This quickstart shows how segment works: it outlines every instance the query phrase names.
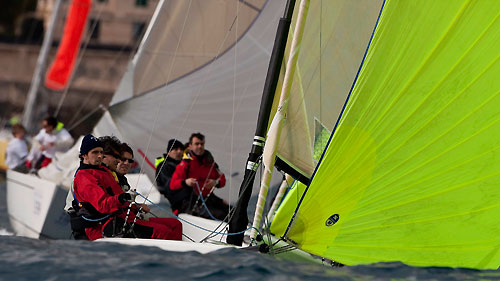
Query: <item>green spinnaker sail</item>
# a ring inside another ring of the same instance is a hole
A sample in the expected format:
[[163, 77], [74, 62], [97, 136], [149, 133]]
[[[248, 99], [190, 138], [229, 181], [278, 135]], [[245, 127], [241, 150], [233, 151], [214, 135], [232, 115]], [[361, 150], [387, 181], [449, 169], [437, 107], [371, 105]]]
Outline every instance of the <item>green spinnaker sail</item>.
[[[385, 4], [364, 62], [340, 120], [286, 236], [305, 251], [349, 265], [396, 261], [417, 266], [441, 266], [498, 269], [500, 262], [500, 3], [494, 0], [472, 1], [437, 1], [433, 0], [403, 1], [387, 0]], [[286, 204], [297, 204], [296, 200], [288, 200], [280, 207], [295, 210]], [[282, 217], [277, 214], [272, 230]], [[275, 229], [283, 231], [283, 224]]]

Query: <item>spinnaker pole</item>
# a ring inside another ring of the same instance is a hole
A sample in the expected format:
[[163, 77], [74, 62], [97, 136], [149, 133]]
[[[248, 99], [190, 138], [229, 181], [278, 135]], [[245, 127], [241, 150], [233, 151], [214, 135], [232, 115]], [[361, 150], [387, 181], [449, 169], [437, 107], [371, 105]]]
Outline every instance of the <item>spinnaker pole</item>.
[[[265, 138], [269, 122], [272, 106], [281, 68], [294, 8], [295, 4], [295, 0], [288, 0], [286, 6], [284, 16], [280, 19], [269, 64], [258, 117], [257, 126], [251, 150], [247, 161], [244, 178], [239, 191], [239, 199], [230, 219], [229, 224], [229, 233], [238, 233], [246, 229], [248, 224], [247, 207], [252, 193], [252, 189], [259, 160], [263, 152], [263, 148], [265, 143]], [[227, 243], [241, 246], [243, 241], [244, 233], [234, 235], [227, 236]]]

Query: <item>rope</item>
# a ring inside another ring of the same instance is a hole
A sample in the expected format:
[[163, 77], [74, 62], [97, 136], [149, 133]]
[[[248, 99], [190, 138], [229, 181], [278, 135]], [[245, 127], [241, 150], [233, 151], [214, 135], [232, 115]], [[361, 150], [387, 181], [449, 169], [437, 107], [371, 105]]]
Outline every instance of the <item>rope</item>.
[[[242, 184], [244, 184], [245, 188], [243, 192], [241, 192], [238, 198], [237, 202], [239, 202], [244, 193], [247, 188], [252, 188], [252, 186], [248, 183], [250, 182], [250, 178], [254, 177], [256, 173], [256, 171], [251, 171], [251, 173], [253, 173], [252, 177], [247, 178]], [[228, 213], [229, 217], [227, 221], [230, 222], [233, 217], [235, 214], [233, 209], [229, 214]], [[263, 156], [259, 156], [259, 157], [256, 161], [257, 163], [261, 163], [262, 157]], [[211, 234], [210, 234], [202, 240], [211, 238]], [[249, 228], [246, 230], [251, 229], [253, 228]], [[259, 234], [261, 233], [257, 230], [259, 233]], [[260, 167], [260, 164], [259, 165]], [[222, 223], [221, 224], [222, 226]]]
[[85, 216], [81, 216], [84, 220], [92, 222], [98, 222], [108, 218], [112, 215], [110, 214], [106, 215], [106, 216], [102, 218], [94, 219], [86, 218]]
[[[141, 194], [137, 192], [138, 195], [143, 198], [154, 206], [166, 212], [173, 217], [182, 221], [201, 230], [202, 230], [215, 234], [230, 236], [233, 235], [237, 235], [242, 234], [251, 229], [253, 228], [251, 227], [246, 229], [242, 231], [234, 233], [218, 232], [202, 227], [183, 219], [176, 215], [171, 212], [171, 211], [164, 208], [151, 201]], [[260, 234], [260, 233], [258, 229], [255, 230]]]
[[[205, 210], [207, 212], [211, 219], [215, 220], [216, 221], [220, 221], [220, 220], [214, 217], [209, 210], [204, 199], [200, 188], [198, 182], [195, 182], [197, 189], [199, 193], [199, 195], [198, 199], [200, 199]], [[213, 191], [215, 186], [213, 186], [208, 196], [207, 197], [211, 195]], [[198, 200], [197, 201], [194, 206], [197, 204]]]
[[[130, 215], [131, 207], [136, 204], [135, 202], [131, 202], [128, 207], [127, 213], [125, 219], [122, 229], [122, 233], [125, 233], [126, 231], [126, 227], [129, 215]], [[135, 219], [134, 222], [135, 224]]]
[[[132, 232], [138, 217], [141, 216], [142, 219], [142, 214], [141, 212], [143, 208], [142, 205], [137, 212], [136, 216], [134, 218], [133, 223], [132, 223], [129, 231]], [[133, 203], [135, 203], [134, 201]]]

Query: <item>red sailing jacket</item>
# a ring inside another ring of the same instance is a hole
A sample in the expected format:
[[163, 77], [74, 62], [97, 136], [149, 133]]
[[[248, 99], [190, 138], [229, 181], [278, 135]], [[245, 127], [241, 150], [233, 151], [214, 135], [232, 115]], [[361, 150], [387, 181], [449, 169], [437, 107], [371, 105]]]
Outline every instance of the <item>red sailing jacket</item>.
[[[177, 190], [187, 186], [185, 182], [186, 178], [194, 178], [196, 179], [204, 197], [208, 196], [210, 193], [210, 188], [204, 188], [205, 182], [208, 179], [213, 179], [215, 180], [219, 179], [219, 184], [215, 187], [220, 188], [225, 187], [226, 180], [224, 174], [219, 171], [218, 167], [209, 151], [205, 151], [204, 155], [200, 156], [196, 156], [194, 153], [190, 152], [187, 159], [183, 159], [179, 165], [178, 164], [170, 182], [170, 190]], [[199, 195], [198, 189], [195, 185], [193, 188], [196, 194]]]
[[[91, 204], [99, 213], [108, 214], [114, 213], [123, 218], [125, 218], [125, 210], [129, 207], [129, 202], [120, 203], [118, 197], [123, 191], [118, 183], [115, 179], [110, 170], [109, 170], [103, 166], [98, 167], [89, 165], [81, 164], [80, 168], [75, 176], [73, 184], [74, 194], [76, 198], [80, 203], [87, 202]], [[88, 238], [91, 240], [102, 238], [102, 225], [100, 224], [93, 227], [84, 229]], [[135, 214], [131, 212], [128, 220], [133, 220]]]

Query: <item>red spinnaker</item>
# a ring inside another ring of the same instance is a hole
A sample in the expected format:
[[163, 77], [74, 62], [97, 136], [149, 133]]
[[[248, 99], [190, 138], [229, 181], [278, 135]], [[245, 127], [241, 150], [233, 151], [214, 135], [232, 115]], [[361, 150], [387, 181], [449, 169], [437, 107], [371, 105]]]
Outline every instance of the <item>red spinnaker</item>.
[[47, 73], [45, 84], [46, 87], [54, 90], [62, 90], [65, 88], [72, 73], [79, 49], [81, 39], [91, 7], [91, 0], [73, 0], [68, 13], [64, 29], [64, 33], [55, 58]]

